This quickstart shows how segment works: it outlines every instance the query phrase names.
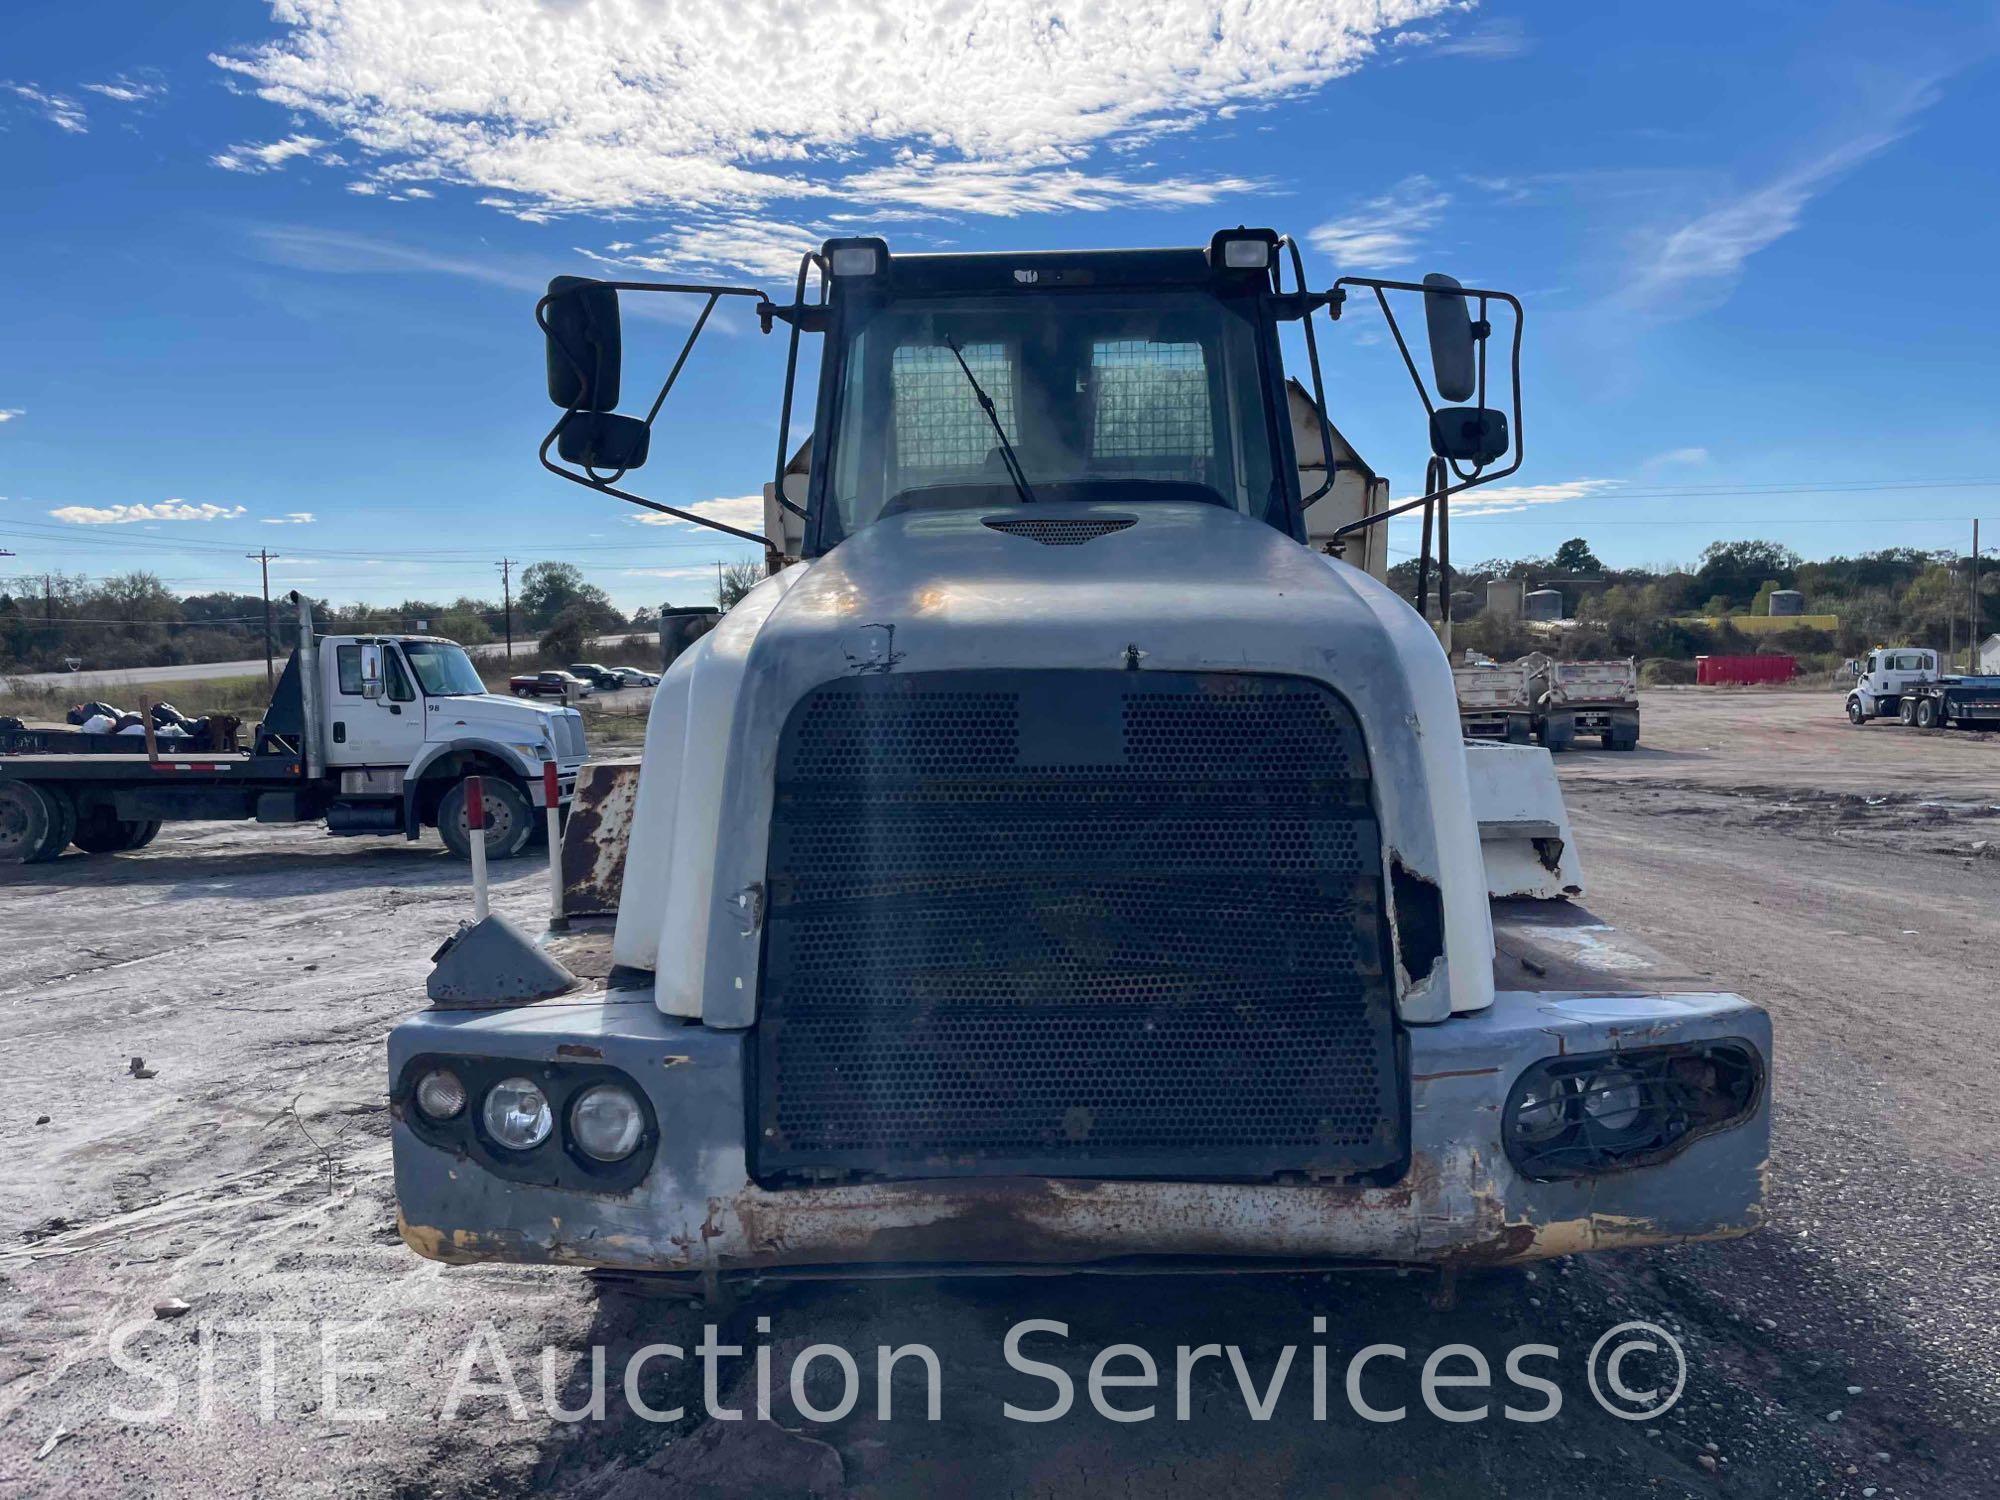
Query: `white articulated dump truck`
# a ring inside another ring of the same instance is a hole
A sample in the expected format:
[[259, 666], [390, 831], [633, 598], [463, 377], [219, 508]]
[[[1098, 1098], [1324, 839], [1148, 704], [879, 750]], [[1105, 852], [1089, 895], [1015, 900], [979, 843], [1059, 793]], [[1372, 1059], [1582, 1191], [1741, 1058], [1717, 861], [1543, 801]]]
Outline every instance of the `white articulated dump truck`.
[[[880, 239], [833, 240], [805, 259], [790, 303], [747, 289], [558, 280], [538, 309], [560, 418], [542, 447], [547, 467], [615, 497], [646, 456], [648, 423], [618, 414], [619, 295], [754, 296], [765, 325], [824, 339], [809, 462], [792, 476], [789, 370], [772, 493], [793, 536], [770, 575], [668, 670], [650, 718], [607, 984], [582, 985], [491, 919], [443, 952], [426, 1009], [397, 1028], [388, 1047], [397, 1191], [405, 1241], [432, 1258], [578, 1264], [717, 1281], [888, 1271], [1480, 1264], [1749, 1232], [1763, 1219], [1770, 1030], [1763, 1011], [1727, 993], [1660, 993], [1659, 968], [1583, 911], [1575, 845], [1545, 749], [1464, 743], [1445, 649], [1418, 613], [1356, 561], [1386, 508], [1311, 535], [1307, 520], [1348, 450], [1321, 431], [1319, 480], [1297, 452], [1279, 334], [1299, 324], [1316, 411], [1324, 412], [1315, 335], [1348, 294], [1426, 301], [1434, 375], [1408, 364], [1431, 413], [1429, 507], [1519, 465], [1519, 304], [1501, 292], [1351, 278], [1311, 293], [1290, 240], [1239, 228], [1191, 250], [896, 256]], [[1487, 310], [1506, 308], [1510, 411], [1486, 405]]]

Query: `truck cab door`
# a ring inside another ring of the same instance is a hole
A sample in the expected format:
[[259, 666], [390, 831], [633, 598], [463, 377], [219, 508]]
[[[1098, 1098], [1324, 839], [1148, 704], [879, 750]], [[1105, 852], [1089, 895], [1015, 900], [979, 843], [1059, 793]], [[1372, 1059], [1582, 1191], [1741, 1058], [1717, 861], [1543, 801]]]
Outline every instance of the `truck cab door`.
[[327, 764], [337, 767], [405, 767], [415, 758], [424, 741], [423, 704], [412, 675], [399, 652], [392, 644], [347, 642], [321, 655], [331, 659], [326, 699], [329, 724], [326, 738]]

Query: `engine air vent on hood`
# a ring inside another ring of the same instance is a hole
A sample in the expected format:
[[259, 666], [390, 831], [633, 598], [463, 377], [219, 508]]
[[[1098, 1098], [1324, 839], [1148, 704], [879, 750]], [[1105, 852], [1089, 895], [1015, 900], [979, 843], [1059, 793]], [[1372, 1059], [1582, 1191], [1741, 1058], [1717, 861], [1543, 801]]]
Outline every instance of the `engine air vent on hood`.
[[1135, 524], [1135, 517], [1114, 518], [1031, 519], [1027, 518], [987, 519], [982, 523], [991, 529], [1051, 546], [1081, 544], [1110, 533], [1126, 529]]

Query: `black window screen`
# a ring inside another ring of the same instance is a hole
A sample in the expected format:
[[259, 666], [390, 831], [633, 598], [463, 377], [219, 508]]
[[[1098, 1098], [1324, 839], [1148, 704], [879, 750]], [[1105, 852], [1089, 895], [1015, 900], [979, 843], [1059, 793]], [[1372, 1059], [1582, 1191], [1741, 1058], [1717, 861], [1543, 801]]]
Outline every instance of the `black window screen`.
[[[912, 344], [895, 348], [892, 359], [893, 416], [897, 462], [904, 474], [981, 469], [998, 441], [950, 347]], [[994, 403], [996, 414], [1011, 441], [1017, 441], [1014, 369], [1007, 347], [997, 343], [962, 345], [964, 361]]]
[[340, 693], [360, 696], [362, 690], [362, 678], [360, 662], [360, 647], [352, 645], [336, 647], [337, 673]]
[[1092, 393], [1090, 455], [1093, 460], [1110, 461], [1135, 476], [1205, 481], [1214, 449], [1213, 425], [1207, 364], [1201, 344], [1116, 340], [1096, 342], [1092, 348], [1090, 379]]

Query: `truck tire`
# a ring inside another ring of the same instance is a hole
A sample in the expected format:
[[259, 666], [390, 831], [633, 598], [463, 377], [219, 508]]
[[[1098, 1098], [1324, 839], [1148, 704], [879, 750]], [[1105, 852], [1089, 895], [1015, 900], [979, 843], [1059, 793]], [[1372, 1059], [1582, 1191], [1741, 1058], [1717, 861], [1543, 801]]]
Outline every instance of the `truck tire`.
[[1937, 710], [1936, 701], [1928, 697], [1917, 699], [1913, 712], [1913, 721], [1916, 727], [1928, 730], [1937, 726]]
[[151, 832], [139, 837], [148, 827], [156, 834], [159, 824], [119, 819], [109, 805], [99, 804], [78, 817], [71, 842], [86, 854], [104, 854], [121, 852], [138, 847], [152, 837]]
[[[488, 859], [509, 859], [519, 854], [529, 845], [537, 815], [526, 793], [516, 783], [493, 775], [481, 776], [487, 826], [485, 836]], [[458, 858], [469, 860], [471, 845], [466, 819], [466, 783], [463, 779], [452, 786], [440, 801], [437, 818], [438, 831], [447, 849]]]
[[1864, 708], [1858, 695], [1851, 695], [1846, 702], [1846, 714], [1849, 721], [1854, 727], [1864, 727], [1871, 717]]
[[1906, 726], [1914, 723], [1914, 699], [1906, 695], [1899, 700], [1898, 711], [1899, 721]]
[[1529, 720], [1520, 716], [1509, 716], [1505, 736], [1507, 743], [1521, 745], [1531, 744], [1533, 736]]
[[47, 862], [57, 858], [68, 845], [75, 831], [75, 805], [66, 790], [23, 782], [0, 783], [0, 861], [25, 864]]
[[1538, 742], [1552, 753], [1558, 753], [1569, 750], [1574, 743], [1575, 733], [1573, 722], [1565, 721], [1546, 720], [1537, 733]]
[[143, 848], [150, 844], [155, 838], [163, 825], [161, 820], [149, 820], [131, 825], [133, 830], [130, 840], [125, 847], [128, 852]]

